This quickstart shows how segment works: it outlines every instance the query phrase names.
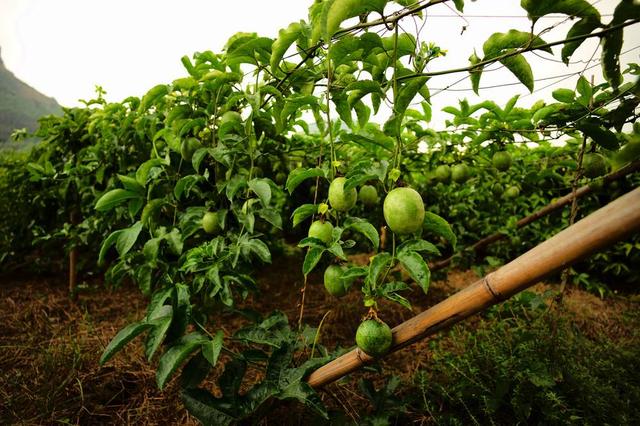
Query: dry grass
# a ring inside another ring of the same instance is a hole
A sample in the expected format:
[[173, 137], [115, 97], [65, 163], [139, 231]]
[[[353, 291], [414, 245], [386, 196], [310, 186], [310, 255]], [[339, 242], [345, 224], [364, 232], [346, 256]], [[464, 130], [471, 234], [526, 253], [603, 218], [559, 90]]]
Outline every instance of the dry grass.
[[[154, 365], [146, 362], [141, 344], [129, 345], [102, 368], [98, 366], [98, 359], [104, 347], [122, 326], [143, 316], [146, 302], [137, 289], [124, 287], [116, 290], [100, 288], [81, 294], [76, 302], [69, 300], [65, 283], [60, 279], [29, 279], [13, 277], [0, 279], [0, 293], [5, 306], [0, 315], [0, 424], [196, 424], [183, 407], [178, 395], [178, 386], [175, 380], [161, 393], [156, 387]], [[355, 329], [366, 312], [356, 291], [337, 301], [325, 292], [319, 275], [312, 275], [307, 286], [304, 321], [316, 327], [326, 315], [321, 334], [321, 343], [331, 348], [352, 346]], [[602, 300], [578, 289], [567, 293], [563, 307], [583, 332], [594, 336], [602, 334], [622, 340], [638, 335], [633, 326], [624, 320], [626, 312], [635, 309], [626, 301]], [[299, 258], [283, 258], [258, 274], [262, 294], [252, 296], [243, 304], [264, 313], [277, 309], [284, 311], [293, 323], [297, 322], [302, 281]], [[393, 327], [476, 280], [475, 273], [467, 271], [449, 273], [448, 281], [434, 282], [427, 297], [417, 290], [410, 297], [414, 305], [413, 312], [392, 304], [382, 303], [380, 315]], [[320, 395], [330, 408], [344, 412], [355, 422], [369, 404], [357, 391], [357, 381], [365, 376], [379, 383], [382, 377], [370, 372], [359, 372], [327, 387]], [[382, 363], [386, 373], [408, 379], [418, 370], [428, 367], [431, 360], [429, 341], [425, 340], [386, 358]], [[303, 421], [305, 414], [299, 407], [288, 403], [275, 408], [263, 424], [281, 424], [289, 418], [294, 425]], [[247, 322], [237, 316], [222, 315], [214, 319], [228, 336]], [[219, 364], [208, 381], [209, 388], [216, 392], [215, 381], [224, 368]], [[243, 387], [247, 387], [258, 380], [263, 373], [251, 370]], [[472, 317], [463, 327], [476, 327], [482, 320]], [[538, 285], [535, 291], [544, 291], [549, 285]]]

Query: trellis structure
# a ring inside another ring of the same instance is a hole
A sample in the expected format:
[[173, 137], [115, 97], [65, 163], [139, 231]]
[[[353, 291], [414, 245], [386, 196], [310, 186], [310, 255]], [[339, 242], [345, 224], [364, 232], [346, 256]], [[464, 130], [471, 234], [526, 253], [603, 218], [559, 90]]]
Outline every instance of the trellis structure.
[[[393, 333], [393, 344], [389, 352], [394, 352], [429, 336], [493, 305], [500, 303], [515, 294], [537, 283], [543, 278], [568, 266], [590, 254], [617, 242], [631, 234], [640, 230], [640, 188], [636, 188], [559, 233], [497, 270], [491, 273], [438, 304], [394, 328]], [[356, 348], [313, 372], [307, 380], [312, 387], [319, 388], [357, 370], [375, 359]]]

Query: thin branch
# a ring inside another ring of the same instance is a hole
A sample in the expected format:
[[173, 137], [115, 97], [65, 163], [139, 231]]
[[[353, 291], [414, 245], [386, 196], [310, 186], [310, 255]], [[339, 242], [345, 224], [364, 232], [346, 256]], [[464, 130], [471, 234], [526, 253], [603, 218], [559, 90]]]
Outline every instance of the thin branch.
[[612, 32], [640, 22], [640, 19], [635, 19], [618, 25], [613, 26], [601, 31], [589, 34], [571, 37], [566, 39], [539, 45], [532, 45], [506, 53], [495, 58], [482, 61], [474, 65], [446, 70], [423, 73], [418, 73], [399, 77], [398, 81], [406, 80], [419, 77], [430, 77], [458, 73], [472, 71], [505, 59], [511, 57], [527, 52], [543, 49], [576, 41], [580, 41], [595, 37], [600, 37]]

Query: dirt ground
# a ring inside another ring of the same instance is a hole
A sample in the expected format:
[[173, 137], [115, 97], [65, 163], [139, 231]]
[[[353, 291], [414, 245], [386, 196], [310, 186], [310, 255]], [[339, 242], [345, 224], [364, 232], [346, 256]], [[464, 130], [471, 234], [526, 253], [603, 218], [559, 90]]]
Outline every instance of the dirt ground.
[[[13, 276], [0, 278], [0, 296], [4, 306], [0, 313], [0, 424], [198, 424], [183, 407], [178, 395], [178, 386], [175, 379], [161, 392], [156, 388], [154, 367], [146, 361], [140, 340], [130, 344], [103, 367], [97, 365], [100, 354], [117, 331], [128, 323], [143, 318], [147, 302], [134, 286], [106, 289], [96, 284], [81, 292], [75, 303], [69, 297], [64, 276], [44, 278]], [[353, 345], [353, 336], [362, 316], [367, 312], [355, 290], [338, 301], [325, 293], [319, 275], [312, 275], [307, 286], [304, 322], [316, 327], [325, 317], [320, 342], [328, 347]], [[244, 304], [264, 313], [277, 309], [284, 311], [293, 323], [298, 318], [302, 277], [299, 257], [281, 258], [257, 275], [262, 295], [251, 296]], [[591, 294], [572, 288], [564, 297], [564, 307], [573, 313], [577, 324], [587, 333], [625, 336], [632, 332], [623, 318], [626, 311], [638, 305], [621, 299], [602, 300]], [[446, 281], [434, 281], [427, 296], [416, 290], [410, 296], [413, 312], [393, 304], [383, 304], [380, 316], [393, 327], [478, 279], [472, 271], [452, 271]], [[368, 409], [367, 401], [357, 392], [357, 381], [365, 373], [357, 372], [348, 379], [329, 385], [320, 395], [329, 406], [344, 411], [356, 421], [359, 411]], [[422, 341], [385, 359], [382, 364], [386, 373], [408, 378], [418, 369], [427, 367], [430, 361], [428, 341]], [[236, 317], [221, 317], [219, 323], [227, 336], [244, 323]], [[263, 424], [282, 424], [277, 410]], [[464, 326], [471, 327], [480, 320], [476, 317], [468, 320]], [[550, 286], [540, 284], [535, 291], [543, 291]], [[212, 375], [217, 376], [222, 370], [221, 365]]]

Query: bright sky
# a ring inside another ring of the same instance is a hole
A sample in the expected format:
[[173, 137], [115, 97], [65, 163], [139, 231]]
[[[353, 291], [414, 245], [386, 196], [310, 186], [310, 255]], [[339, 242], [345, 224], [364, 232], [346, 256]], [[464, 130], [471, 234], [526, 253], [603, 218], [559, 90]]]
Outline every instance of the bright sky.
[[[239, 31], [252, 31], [264, 36], [275, 37], [279, 29], [294, 21], [307, 18], [307, 10], [312, 0], [245, 0], [241, 1], [185, 0], [180, 1], [154, 0], [0, 0], [0, 45], [5, 65], [21, 79], [66, 106], [78, 105], [78, 99], [90, 99], [94, 94], [94, 86], [99, 83], [107, 92], [107, 100], [118, 101], [132, 95], [140, 96], [155, 84], [168, 83], [187, 74], [179, 61], [182, 55], [205, 50], [220, 51], [229, 37]], [[448, 51], [448, 55], [432, 64], [430, 70], [447, 69], [468, 65], [468, 58], [475, 47], [481, 53], [483, 42], [494, 32], [513, 28], [528, 31], [530, 24], [517, 0], [481, 0], [473, 2], [467, 0], [465, 6], [466, 20], [456, 16], [453, 6], [439, 5], [429, 9], [430, 17], [421, 33], [421, 40], [434, 42]], [[565, 75], [583, 70], [597, 47], [596, 40], [588, 40], [576, 53], [570, 66], [527, 54], [536, 79]], [[549, 100], [551, 91], [559, 87], [574, 87], [578, 77], [574, 76], [548, 88], [543, 86], [557, 82], [558, 78], [536, 82], [536, 92], [531, 96], [523, 85], [481, 90], [480, 98], [496, 100], [500, 105], [517, 93], [524, 95], [518, 105], [528, 106], [540, 97]], [[445, 106], [457, 104], [457, 99], [467, 97], [471, 103], [480, 100], [469, 89], [470, 83], [468, 79], [449, 87], [460, 91], [444, 91], [433, 97], [434, 127], [441, 127], [443, 119], [449, 115], [438, 111]], [[626, 29], [623, 50], [635, 49], [621, 56], [623, 63], [639, 62], [640, 47], [640, 24]], [[518, 81], [508, 71], [503, 69], [483, 74], [481, 87]], [[430, 84], [432, 95], [462, 78], [465, 73], [432, 78]], [[543, 36], [546, 41], [563, 39], [572, 22], [558, 26]], [[603, 14], [612, 14], [617, 0], [591, 0]], [[563, 21], [563, 17], [540, 20], [536, 25], [536, 32]], [[586, 71], [587, 78], [594, 76], [597, 83], [603, 79], [598, 66]], [[414, 31], [414, 23], [410, 20], [402, 24], [407, 31]], [[590, 65], [598, 64], [599, 50]], [[603, 21], [608, 22], [612, 17], [604, 16]]]

